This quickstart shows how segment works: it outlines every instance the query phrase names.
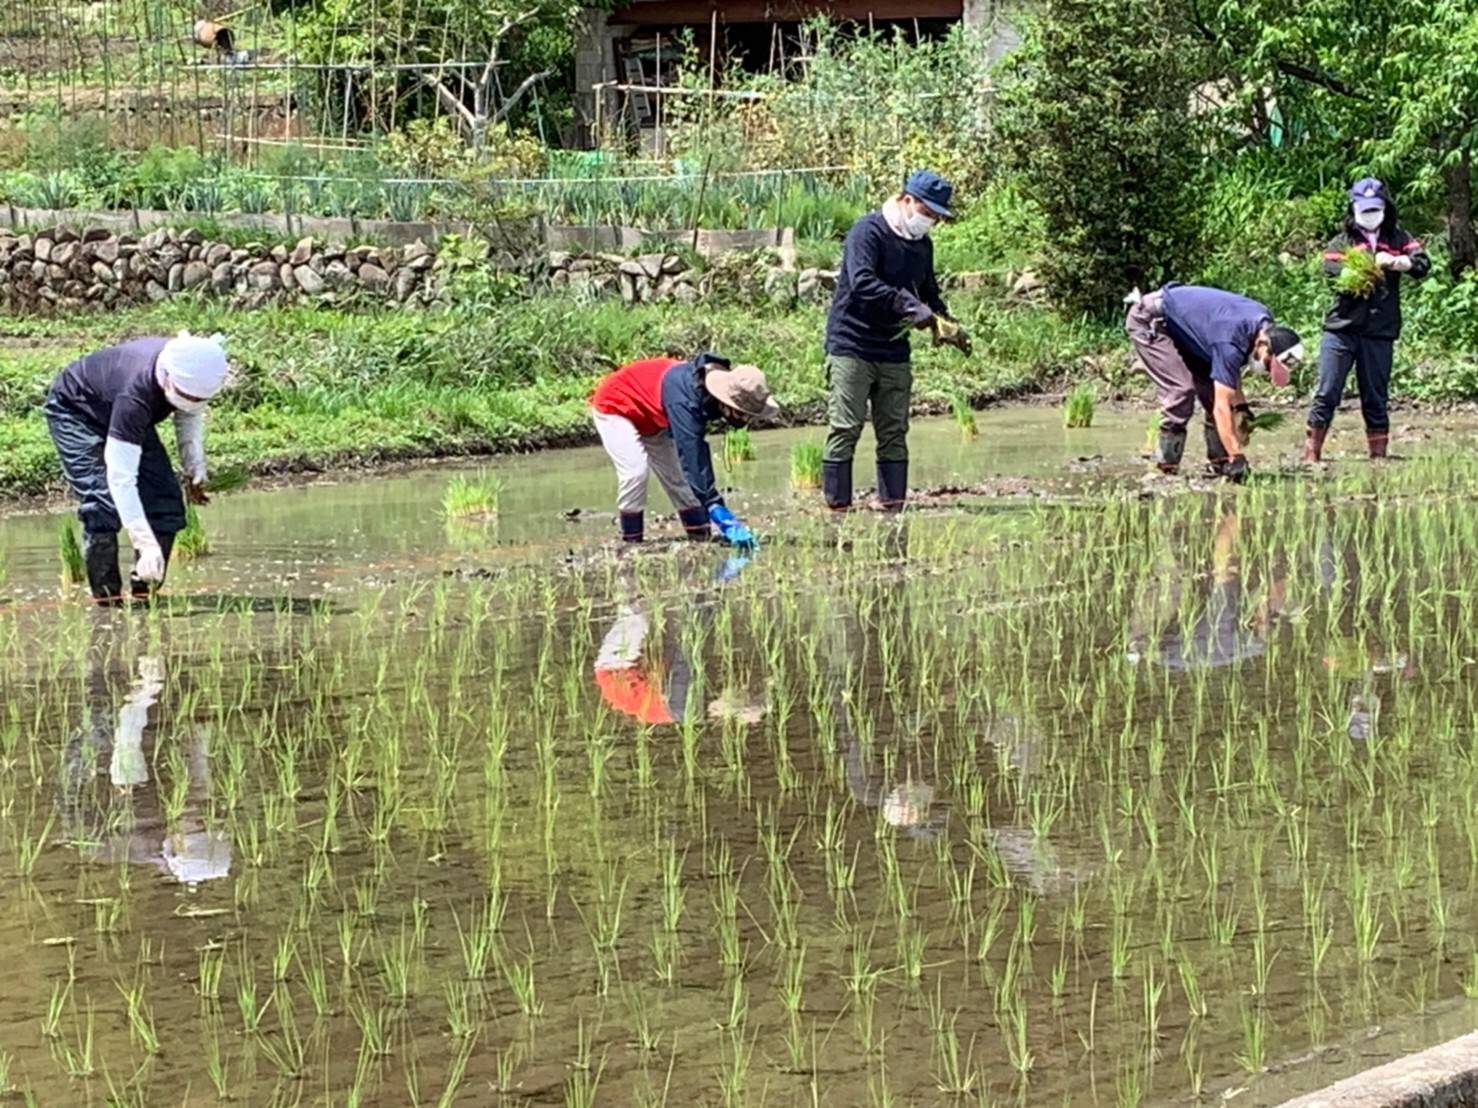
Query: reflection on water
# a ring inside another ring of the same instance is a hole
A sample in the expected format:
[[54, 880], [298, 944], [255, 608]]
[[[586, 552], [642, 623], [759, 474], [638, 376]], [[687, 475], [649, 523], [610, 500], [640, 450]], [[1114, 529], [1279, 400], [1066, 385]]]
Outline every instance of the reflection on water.
[[[140, 627], [110, 612], [89, 611], [91, 638], [87, 649], [83, 719], [72, 730], [63, 755], [61, 808], [65, 836], [79, 846], [82, 859], [97, 863], [121, 863], [151, 867], [189, 886], [229, 876], [233, 851], [228, 834], [218, 828], [207, 828], [200, 814], [210, 797], [209, 729], [192, 725], [185, 736], [176, 738], [183, 750], [183, 778], [173, 783], [170, 797], [152, 777], [159, 731], [159, 701], [166, 682], [165, 658], [154, 654], [139, 654], [125, 691], [116, 687], [117, 665], [127, 654], [128, 638]], [[109, 788], [100, 788], [104, 775]]]

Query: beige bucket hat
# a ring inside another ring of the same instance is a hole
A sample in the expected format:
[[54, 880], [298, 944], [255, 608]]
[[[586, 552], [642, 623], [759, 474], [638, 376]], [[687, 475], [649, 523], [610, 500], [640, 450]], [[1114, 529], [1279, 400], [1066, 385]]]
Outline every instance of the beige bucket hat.
[[707, 391], [722, 403], [757, 420], [771, 422], [778, 418], [780, 411], [779, 405], [773, 398], [763, 373], [756, 366], [743, 365], [728, 369], [714, 369], [705, 373], [704, 382]]

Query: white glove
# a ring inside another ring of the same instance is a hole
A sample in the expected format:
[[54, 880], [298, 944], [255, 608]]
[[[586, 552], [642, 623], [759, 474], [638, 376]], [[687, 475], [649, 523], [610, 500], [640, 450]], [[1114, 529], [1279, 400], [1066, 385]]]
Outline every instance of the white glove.
[[177, 445], [181, 467], [187, 480], [193, 485], [203, 485], [207, 478], [207, 467], [204, 446], [204, 413], [175, 412], [174, 419]]
[[1399, 272], [1404, 272], [1409, 271], [1412, 267], [1412, 261], [1409, 256], [1401, 255], [1394, 256], [1389, 268]]
[[[138, 491], [138, 472], [142, 451], [140, 446], [109, 437], [105, 442], [104, 455], [109, 490], [122, 525], [128, 534], [139, 561], [135, 574], [143, 581], [160, 581], [164, 577], [164, 561], [162, 551], [148, 522]], [[146, 575], [146, 568], [154, 573], [153, 577]]]
[[156, 540], [142, 546], [135, 540], [135, 548], [138, 558], [133, 574], [138, 579], [147, 583], [157, 583], [163, 580], [165, 573], [165, 563], [162, 550]]

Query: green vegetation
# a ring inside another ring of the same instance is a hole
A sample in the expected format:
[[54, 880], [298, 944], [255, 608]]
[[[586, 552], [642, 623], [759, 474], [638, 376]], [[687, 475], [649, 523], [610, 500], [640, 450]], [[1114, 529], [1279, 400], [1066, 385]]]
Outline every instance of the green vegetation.
[[443, 514], [451, 519], [460, 519], [495, 516], [498, 512], [503, 483], [485, 472], [474, 476], [459, 474], [450, 481], [443, 496], [442, 505]]
[[1067, 428], [1074, 429], [1091, 427], [1095, 412], [1097, 394], [1095, 386], [1090, 383], [1083, 383], [1073, 388], [1064, 401], [1064, 423]]
[[974, 439], [978, 434], [976, 417], [967, 397], [956, 395], [951, 398], [950, 403], [951, 414], [963, 437], [967, 439]]
[[800, 489], [814, 489], [820, 487], [824, 447], [820, 443], [805, 442], [796, 444], [792, 447], [791, 456], [790, 480], [793, 488]]
[[[280, 306], [242, 314], [220, 303], [177, 301], [135, 311], [55, 320], [9, 318], [0, 323], [0, 334], [23, 340], [0, 347], [0, 495], [37, 493], [58, 487], [59, 469], [39, 406], [57, 369], [85, 351], [133, 335], [224, 332], [239, 373], [236, 385], [211, 406], [207, 447], [216, 472], [278, 472], [593, 441], [587, 398], [598, 376], [625, 361], [662, 352], [726, 351], [762, 367], [790, 419], [820, 421], [825, 392], [820, 342], [825, 308], [808, 305], [780, 313], [739, 306], [624, 305], [547, 297], [438, 312], [355, 312], [323, 307]], [[1067, 320], [1040, 309], [1008, 309], [983, 298], [956, 297], [955, 309], [979, 339], [971, 363], [921, 344], [914, 362], [918, 402], [943, 407], [958, 393], [979, 400], [1028, 388], [1071, 370], [1077, 359], [1110, 348], [1117, 339], [1113, 329]]]
[[58, 544], [62, 570], [62, 581], [64, 585], [78, 585], [87, 581], [85, 561], [79, 537], [77, 521], [70, 517], [64, 517], [59, 526]]
[[1344, 252], [1340, 272], [1333, 283], [1336, 292], [1361, 298], [1369, 298], [1383, 278], [1383, 273], [1372, 252], [1358, 248], [1350, 248]]
[[186, 504], [186, 527], [175, 536], [174, 556], [184, 560], [191, 560], [206, 556], [210, 553], [210, 546], [199, 510], [194, 504]]
[[723, 446], [723, 457], [726, 465], [731, 466], [752, 461], [756, 458], [756, 451], [749, 429], [740, 427], [727, 430], [724, 435]]
[[1253, 432], [1271, 433], [1281, 428], [1287, 421], [1286, 413], [1279, 412], [1259, 412], [1253, 416], [1249, 423], [1249, 429]]

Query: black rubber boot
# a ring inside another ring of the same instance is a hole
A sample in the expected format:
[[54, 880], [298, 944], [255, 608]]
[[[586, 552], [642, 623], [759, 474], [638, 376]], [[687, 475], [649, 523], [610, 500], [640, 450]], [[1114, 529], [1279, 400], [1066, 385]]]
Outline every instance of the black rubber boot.
[[1158, 434], [1154, 458], [1155, 465], [1163, 474], [1176, 474], [1184, 452], [1186, 437], [1185, 430], [1162, 430]]
[[644, 512], [620, 512], [619, 517], [621, 537], [624, 542], [631, 543], [641, 543], [644, 538]]
[[712, 529], [710, 521], [704, 508], [700, 506], [681, 510], [678, 514], [688, 539], [692, 541], [709, 541], [712, 536]]
[[1216, 425], [1208, 420], [1204, 425], [1204, 433], [1207, 455], [1208, 465], [1213, 475], [1221, 476], [1229, 459], [1229, 454], [1220, 437]]
[[853, 464], [851, 460], [845, 461], [822, 461], [822, 490], [826, 506], [835, 511], [845, 511], [853, 505]]
[[909, 462], [905, 461], [878, 461], [877, 466], [878, 495], [884, 510], [896, 512], [903, 508], [907, 495]]
[[[131, 573], [130, 578], [130, 590], [134, 599], [147, 599], [155, 592], [162, 588], [164, 583], [164, 577], [153, 583], [142, 581]], [[167, 570], [176, 536], [175, 532], [158, 532], [155, 537], [160, 546], [167, 575]]]
[[110, 605], [120, 604], [123, 599], [123, 587], [119, 563], [119, 542], [117, 533], [105, 533], [91, 534], [85, 533], [83, 537], [83, 554], [91, 594], [99, 604]]

